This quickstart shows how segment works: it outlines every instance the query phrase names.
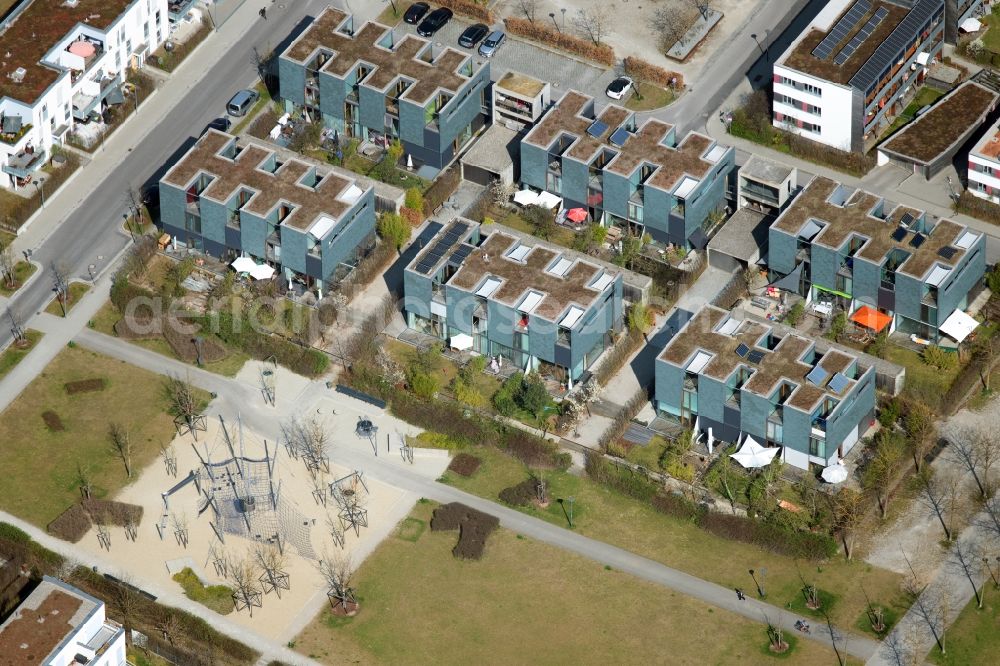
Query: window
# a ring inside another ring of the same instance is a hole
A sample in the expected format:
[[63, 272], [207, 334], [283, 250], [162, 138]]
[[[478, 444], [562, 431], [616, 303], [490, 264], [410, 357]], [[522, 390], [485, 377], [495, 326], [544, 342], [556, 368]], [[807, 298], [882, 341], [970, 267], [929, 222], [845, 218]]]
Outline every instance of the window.
[[628, 219], [633, 222], [642, 223], [643, 221], [643, 205], [629, 201], [628, 206]]
[[814, 436], [810, 436], [809, 441], [809, 455], [816, 457], [824, 457], [825, 449], [825, 440]]
[[546, 175], [546, 190], [556, 194], [561, 194], [561, 175], [550, 171]]
[[783, 427], [782, 423], [768, 419], [766, 426], [766, 438], [769, 443], [778, 445], [782, 444], [783, 434]]
[[682, 409], [686, 410], [692, 414], [696, 414], [697, 412], [698, 399], [697, 394], [697, 390], [684, 389], [682, 392]]
[[838, 274], [837, 273], [835, 283], [835, 289], [842, 293], [853, 294], [853, 278], [844, 275]]
[[41, 110], [41, 117], [43, 122], [48, 119], [48, 111], [47, 104], [43, 104]]
[[201, 216], [190, 212], [185, 213], [185, 229], [190, 232], [198, 234], [202, 234], [201, 221]]

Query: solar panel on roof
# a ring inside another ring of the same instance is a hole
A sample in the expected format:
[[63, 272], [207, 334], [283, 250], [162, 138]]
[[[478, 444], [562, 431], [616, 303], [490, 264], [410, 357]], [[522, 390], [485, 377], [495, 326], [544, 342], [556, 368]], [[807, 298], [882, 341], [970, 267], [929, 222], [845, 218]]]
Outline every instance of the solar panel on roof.
[[630, 135], [630, 133], [624, 128], [618, 128], [609, 138], [610, 143], [616, 146], [623, 147]]
[[925, 242], [926, 238], [923, 234], [917, 233], [911, 240], [909, 244], [914, 248], [918, 248]]
[[424, 274], [428, 274], [432, 268], [433, 268], [434, 264], [430, 264], [425, 261], [421, 261], [417, 266], [416, 269], [419, 273]]
[[463, 234], [469, 229], [469, 225], [466, 223], [455, 223], [454, 228], [458, 233]]
[[738, 356], [744, 359], [750, 351], [750, 349], [745, 343], [740, 343], [735, 351]]
[[943, 13], [943, 6], [939, 0], [915, 0], [910, 10], [854, 76], [849, 81], [850, 85], [862, 91], [868, 92], [873, 88], [884, 72], [893, 66], [919, 36], [921, 31], [938, 12]]
[[850, 379], [838, 372], [831, 378], [828, 384], [828, 388], [835, 393], [841, 393], [847, 387], [850, 382]]
[[806, 380], [817, 386], [822, 386], [824, 381], [826, 380], [830, 373], [822, 367], [818, 365], [807, 374]]
[[758, 364], [763, 360], [766, 354], [762, 351], [756, 350], [751, 350], [748, 354], [748, 359], [751, 363]]
[[587, 133], [594, 138], [599, 138], [608, 130], [609, 126], [601, 120], [596, 120], [587, 128]]
[[915, 219], [911, 213], [907, 212], [902, 215], [900, 222], [900, 225], [907, 228], [913, 223]]
[[938, 250], [938, 255], [946, 259], [952, 259], [957, 252], [957, 248], [950, 246], [944, 246]]
[[871, 8], [870, 0], [858, 0], [840, 19], [816, 48], [811, 52], [815, 56], [822, 59], [828, 58], [836, 46], [844, 39]]
[[899, 242], [903, 241], [907, 234], [907, 229], [904, 227], [898, 227], [891, 236], [894, 241]]

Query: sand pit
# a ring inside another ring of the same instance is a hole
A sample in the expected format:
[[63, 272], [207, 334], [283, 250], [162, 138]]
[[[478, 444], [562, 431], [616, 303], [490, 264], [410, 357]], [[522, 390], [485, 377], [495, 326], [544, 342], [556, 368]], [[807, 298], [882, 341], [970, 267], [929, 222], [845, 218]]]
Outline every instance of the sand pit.
[[[136, 542], [128, 541], [122, 528], [109, 527], [110, 551], [102, 550], [96, 526], [78, 545], [116, 563], [123, 575], [131, 575], [138, 584], [148, 580], [164, 590], [182, 591], [171, 575], [188, 566], [207, 584], [235, 585], [215, 564], [220, 553], [231, 561], [249, 560], [269, 541], [273, 548], [275, 531], [283, 532], [284, 570], [288, 575], [289, 588], [262, 594], [260, 607], [235, 611], [227, 617], [281, 643], [292, 639], [327, 602], [327, 587], [317, 568], [317, 558], [340, 552], [349, 553], [355, 568], [411, 509], [418, 497], [362, 473], [363, 485], [349, 479], [340, 485], [355, 491], [366, 514], [367, 527], [354, 528], [340, 519], [341, 510], [329, 484], [356, 471], [338, 464], [338, 449], [371, 454], [371, 444], [353, 432], [358, 416], [369, 413], [380, 429], [381, 457], [396, 431], [414, 435], [413, 429], [376, 410], [365, 410], [363, 404], [327, 394], [278, 376], [279, 404], [301, 390], [297, 406], [302, 419], [315, 418], [330, 436], [328, 451], [329, 471], [323, 470], [317, 484], [301, 457], [293, 459], [279, 438], [279, 414], [262, 406], [243, 404], [242, 438], [235, 417], [225, 420], [230, 434], [228, 443], [216, 413], [224, 410], [217, 399], [210, 408], [206, 432], [198, 433], [197, 453], [190, 434], [176, 438], [172, 444], [176, 462], [176, 476], [161, 459], [150, 465], [114, 499], [143, 506], [145, 512]], [[413, 468], [433, 479], [440, 475], [448, 465], [448, 457], [433, 454], [419, 457]], [[336, 544], [327, 521], [343, 526], [344, 550]], [[250, 429], [249, 423], [272, 424], [274, 432], [265, 437]], [[164, 503], [164, 494], [186, 479], [194, 471], [198, 477], [174, 490]], [[313, 492], [326, 487], [327, 504], [323, 507]], [[244, 382], [252, 385], [258, 374], [246, 368]], [[221, 464], [235, 454], [240, 463]], [[403, 465], [397, 449], [391, 459]], [[186, 542], [178, 532], [186, 526]], [[209, 475], [205, 461], [209, 461], [213, 473]]]

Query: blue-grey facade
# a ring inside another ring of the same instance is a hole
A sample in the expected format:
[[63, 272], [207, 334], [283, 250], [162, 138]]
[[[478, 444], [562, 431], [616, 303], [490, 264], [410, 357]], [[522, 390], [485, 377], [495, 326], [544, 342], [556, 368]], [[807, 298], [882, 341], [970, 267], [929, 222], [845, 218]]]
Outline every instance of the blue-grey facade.
[[550, 374], [571, 387], [593, 364], [623, 325], [623, 274], [618, 268], [598, 264], [578, 253], [517, 234], [498, 225], [481, 226], [459, 218], [443, 228], [404, 271], [405, 310], [409, 327], [447, 341], [450, 345], [493, 357], [500, 355], [505, 363], [526, 371], [551, 370]]
[[399, 139], [406, 155], [435, 169], [442, 169], [487, 121], [488, 100], [485, 95], [490, 81], [489, 62], [479, 63], [470, 56], [450, 47], [441, 48], [417, 36], [397, 34], [392, 28], [370, 21], [356, 27], [353, 16], [329, 7], [278, 57], [279, 95], [289, 112], [300, 110], [346, 136], [383, 144], [386, 140]]
[[868, 428], [875, 414], [875, 368], [862, 365], [857, 357], [843, 350], [830, 348], [827, 343], [790, 333], [782, 337], [771, 327], [758, 321], [742, 320], [711, 304], [700, 309], [670, 342], [655, 362], [655, 404], [660, 413], [670, 415], [696, 430], [696, 434], [709, 433], [716, 440], [735, 442], [748, 435], [764, 446], [781, 447], [782, 460], [805, 470], [810, 464], [825, 465], [847, 454]]
[[705, 135], [690, 133], [678, 144], [674, 126], [650, 118], [639, 127], [633, 112], [612, 104], [595, 115], [593, 98], [575, 91], [569, 91], [542, 118], [520, 143], [521, 183], [532, 188], [560, 195], [566, 208], [582, 207], [587, 209], [592, 219], [627, 226], [638, 233], [648, 233], [657, 241], [688, 247], [704, 247], [706, 229], [712, 213], [725, 207], [727, 184], [735, 165], [734, 149], [719, 144]]
[[768, 269], [774, 281], [798, 272], [791, 280], [784, 280], [781, 285], [807, 298], [828, 300], [851, 315], [866, 306], [891, 317], [889, 329], [935, 342], [941, 339], [940, 327], [957, 311], [967, 309], [971, 297], [981, 284], [986, 266], [986, 236], [946, 219], [931, 220], [922, 210], [893, 204], [876, 195], [841, 185], [823, 177], [815, 177], [769, 229]]
[[164, 176], [158, 184], [162, 229], [178, 242], [224, 260], [245, 254], [270, 265], [288, 281], [297, 280], [310, 287], [331, 281], [339, 267], [354, 264], [358, 255], [373, 245], [376, 220], [374, 188], [362, 189], [356, 182], [296, 158], [283, 161], [271, 148], [255, 143], [239, 144], [236, 137], [211, 129]]

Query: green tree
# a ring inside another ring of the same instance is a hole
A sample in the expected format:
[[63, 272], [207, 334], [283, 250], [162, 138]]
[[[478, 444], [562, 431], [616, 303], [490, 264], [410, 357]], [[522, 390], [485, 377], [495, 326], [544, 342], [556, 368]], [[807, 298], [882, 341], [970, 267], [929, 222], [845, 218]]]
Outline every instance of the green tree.
[[400, 215], [396, 213], [386, 212], [381, 214], [378, 220], [377, 227], [377, 232], [380, 237], [400, 251], [409, 239], [411, 231], [410, 226]]
[[640, 303], [635, 303], [629, 308], [627, 316], [627, 322], [629, 330], [633, 333], [641, 334], [645, 336], [650, 327], [652, 318], [650, 313], [644, 304]]
[[424, 202], [423, 195], [420, 189], [416, 187], [412, 187], [406, 190], [404, 205], [408, 208], [422, 212], [424, 207]]
[[522, 215], [525, 220], [532, 228], [533, 234], [541, 238], [547, 239], [551, 236], [555, 229], [555, 225], [554, 216], [552, 212], [540, 206], [530, 205], [523, 208]]
[[899, 472], [900, 465], [906, 452], [906, 442], [902, 435], [896, 431], [886, 429], [880, 431], [875, 440], [875, 454], [865, 467], [862, 477], [862, 484], [865, 489], [873, 493], [877, 501], [882, 519], [886, 517], [892, 489]]
[[521, 389], [517, 397], [519, 403], [522, 408], [529, 412], [537, 418], [541, 417], [550, 400], [549, 395], [542, 379], [537, 373], [532, 373], [524, 378]]
[[386, 149], [382, 159], [377, 166], [377, 171], [380, 179], [386, 182], [391, 182], [397, 170], [397, 165], [403, 153], [403, 146], [398, 140], [394, 140]]

